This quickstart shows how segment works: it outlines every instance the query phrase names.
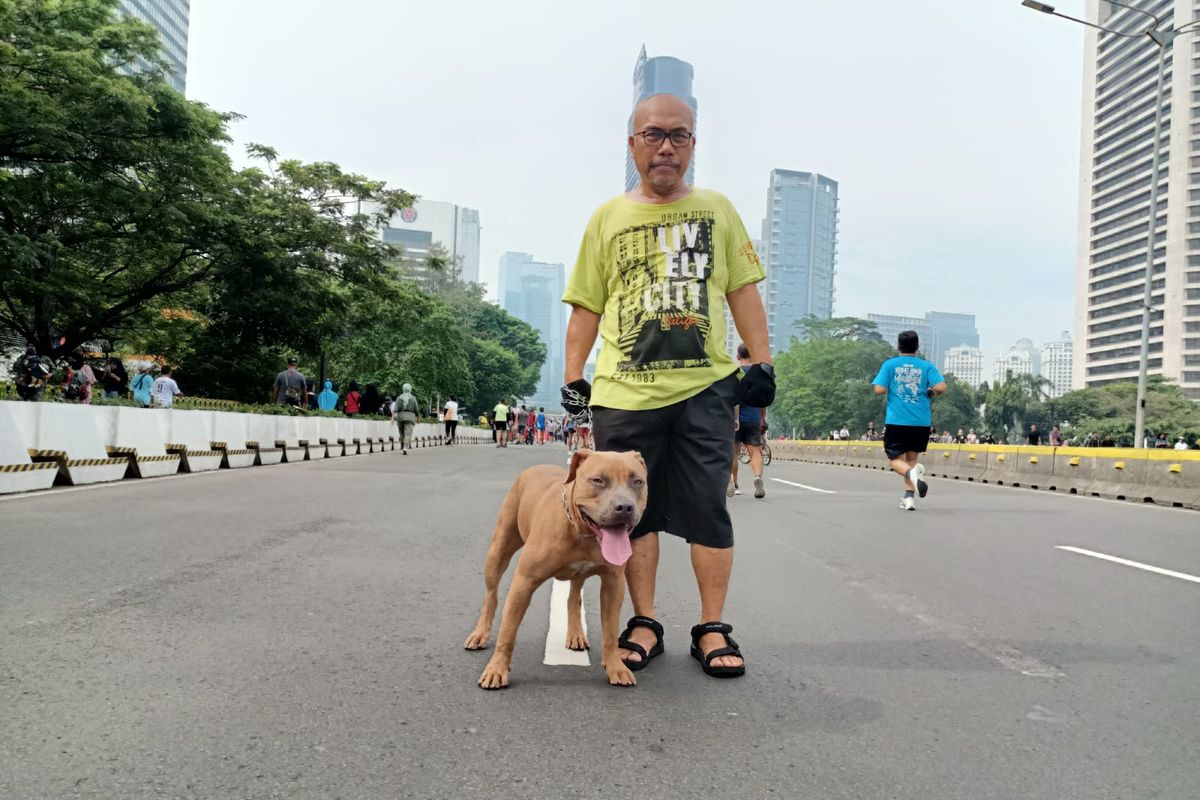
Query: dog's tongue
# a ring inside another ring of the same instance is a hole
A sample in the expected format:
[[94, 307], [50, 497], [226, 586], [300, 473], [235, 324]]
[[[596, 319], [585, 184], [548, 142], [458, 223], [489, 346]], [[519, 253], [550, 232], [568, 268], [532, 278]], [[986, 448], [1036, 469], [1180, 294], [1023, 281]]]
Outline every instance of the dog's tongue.
[[633, 553], [628, 529], [624, 527], [608, 527], [599, 529], [598, 539], [602, 554], [606, 561], [615, 566], [623, 566]]

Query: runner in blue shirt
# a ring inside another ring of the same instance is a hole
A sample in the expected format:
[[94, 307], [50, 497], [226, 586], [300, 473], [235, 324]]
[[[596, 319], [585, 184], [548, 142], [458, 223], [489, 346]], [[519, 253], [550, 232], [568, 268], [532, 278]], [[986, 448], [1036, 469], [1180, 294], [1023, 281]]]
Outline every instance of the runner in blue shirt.
[[536, 419], [536, 426], [537, 432], [536, 439], [538, 445], [544, 445], [547, 440], [547, 435], [546, 431], [547, 423], [544, 407], [539, 407]]
[[931, 424], [931, 399], [946, 392], [946, 383], [935, 365], [917, 356], [919, 337], [915, 331], [903, 331], [898, 338], [899, 355], [884, 362], [873, 382], [875, 394], [886, 394], [886, 425], [884, 435], [884, 448], [892, 469], [904, 478], [905, 492], [899, 507], [905, 510], [915, 510], [914, 492], [924, 499], [929, 489], [924, 479], [925, 467], [918, 462], [919, 453], [926, 452]]

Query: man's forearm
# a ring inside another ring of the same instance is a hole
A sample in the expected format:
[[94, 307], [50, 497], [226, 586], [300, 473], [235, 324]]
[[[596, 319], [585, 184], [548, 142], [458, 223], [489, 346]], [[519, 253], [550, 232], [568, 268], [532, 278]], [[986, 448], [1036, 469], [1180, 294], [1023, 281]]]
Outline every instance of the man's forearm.
[[749, 351], [753, 363], [773, 363], [770, 348], [766, 314], [756, 284], [749, 284], [727, 294], [726, 299], [738, 333]]
[[597, 338], [601, 316], [581, 306], [573, 306], [567, 329], [565, 348], [565, 364], [564, 383], [568, 384], [584, 377], [584, 366]]

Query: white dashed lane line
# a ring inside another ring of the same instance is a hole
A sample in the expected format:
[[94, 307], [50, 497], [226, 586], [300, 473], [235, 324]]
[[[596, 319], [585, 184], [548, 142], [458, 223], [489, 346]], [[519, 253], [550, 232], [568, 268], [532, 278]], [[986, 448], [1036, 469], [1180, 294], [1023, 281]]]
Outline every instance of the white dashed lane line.
[[[550, 599], [549, 629], [546, 638], [543, 664], [548, 665], [563, 665], [590, 666], [590, 658], [587, 651], [574, 651], [566, 648], [567, 620], [567, 603], [570, 587], [570, 582], [554, 579]], [[585, 636], [587, 632], [586, 617], [584, 615], [583, 624]]]
[[1154, 573], [1176, 578], [1187, 581], [1200, 584], [1200, 577], [1172, 570], [1162, 568], [1126, 559], [1072, 546], [1060, 546], [1054, 548], [1066, 551], [1136, 568]]
[[837, 492], [832, 490], [823, 489], [805, 484], [772, 477], [771, 480], [780, 483], [804, 489], [810, 491], [823, 494], [837, 494]]

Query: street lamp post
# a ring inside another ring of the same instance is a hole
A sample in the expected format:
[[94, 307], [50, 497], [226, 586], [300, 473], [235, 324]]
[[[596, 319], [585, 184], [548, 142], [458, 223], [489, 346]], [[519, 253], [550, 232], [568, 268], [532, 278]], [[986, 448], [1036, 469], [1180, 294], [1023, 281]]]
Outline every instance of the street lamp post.
[[1123, 32], [1058, 12], [1054, 6], [1035, 0], [1023, 0], [1022, 5], [1036, 11], [1058, 17], [1125, 38], [1149, 38], [1159, 49], [1156, 86], [1156, 108], [1154, 121], [1149, 208], [1138, 380], [1135, 419], [1134, 448], [1144, 447], [1145, 415], [1148, 376], [1149, 342], [1152, 311], [1153, 271], [1161, 167], [1165, 76], [1170, 46], [1178, 36], [1196, 31], [1198, 22], [1190, 22], [1176, 29], [1170, 25], [1164, 26], [1157, 15], [1117, 0], [1107, 0], [1110, 4], [1144, 15], [1152, 21], [1151, 27], [1137, 32]]

